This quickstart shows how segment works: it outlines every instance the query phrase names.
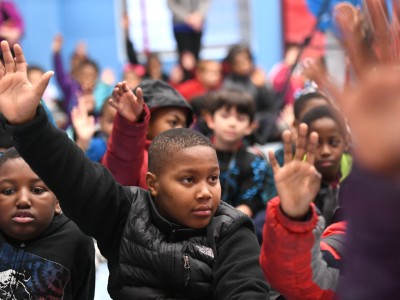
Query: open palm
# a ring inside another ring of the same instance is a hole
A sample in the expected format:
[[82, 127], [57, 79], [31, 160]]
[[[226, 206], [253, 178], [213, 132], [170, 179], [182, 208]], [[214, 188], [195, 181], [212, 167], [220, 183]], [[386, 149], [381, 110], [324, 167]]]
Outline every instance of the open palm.
[[37, 107], [40, 101], [46, 87], [53, 73], [51, 71], [44, 74], [36, 85], [32, 85], [27, 78], [27, 66], [22, 49], [19, 45], [14, 45], [15, 61], [12, 55], [8, 43], [5, 41], [1, 41], [1, 49], [3, 53], [4, 64], [0, 64], [0, 111], [11, 124], [21, 124], [29, 121], [33, 119], [35, 115]]
[[129, 89], [125, 81], [117, 83], [112, 94], [112, 97], [109, 102], [111, 106], [115, 108], [118, 112], [123, 117], [130, 122], [137, 122], [141, 117], [143, 110], [143, 106], [144, 102], [143, 95], [141, 88], [136, 88], [136, 95]]
[[[292, 140], [290, 131], [285, 131], [283, 135], [284, 151], [284, 165], [280, 167], [273, 153], [269, 152], [269, 157], [274, 174], [275, 183], [281, 203], [282, 210], [291, 218], [302, 218], [308, 211], [311, 203], [315, 198], [320, 188], [321, 177], [313, 165], [314, 163], [318, 135], [314, 132], [310, 134], [307, 142], [307, 125], [301, 124], [299, 128], [299, 135], [297, 141], [296, 149], [294, 157], [292, 153]], [[306, 159], [303, 158], [306, 153]]]

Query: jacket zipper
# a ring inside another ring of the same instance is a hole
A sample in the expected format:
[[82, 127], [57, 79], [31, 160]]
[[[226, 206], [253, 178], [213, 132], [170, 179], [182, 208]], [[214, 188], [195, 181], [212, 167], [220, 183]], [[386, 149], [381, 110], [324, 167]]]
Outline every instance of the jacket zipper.
[[183, 255], [184, 263], [184, 269], [186, 270], [186, 274], [185, 283], [184, 285], [187, 286], [189, 282], [190, 278], [190, 267], [189, 256], [186, 254]]

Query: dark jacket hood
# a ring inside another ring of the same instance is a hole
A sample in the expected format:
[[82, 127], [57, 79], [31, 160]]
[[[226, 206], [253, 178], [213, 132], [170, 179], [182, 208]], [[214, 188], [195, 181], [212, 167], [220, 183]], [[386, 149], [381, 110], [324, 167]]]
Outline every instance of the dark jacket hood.
[[[166, 107], [178, 107], [186, 109], [187, 121], [187, 127], [189, 127], [193, 120], [193, 113], [192, 108], [188, 102], [184, 98], [180, 93], [167, 83], [160, 80], [156, 80], [146, 79], [141, 82], [139, 86], [142, 90], [145, 103], [148, 107], [151, 112]], [[136, 87], [134, 91], [135, 93], [137, 88]]]

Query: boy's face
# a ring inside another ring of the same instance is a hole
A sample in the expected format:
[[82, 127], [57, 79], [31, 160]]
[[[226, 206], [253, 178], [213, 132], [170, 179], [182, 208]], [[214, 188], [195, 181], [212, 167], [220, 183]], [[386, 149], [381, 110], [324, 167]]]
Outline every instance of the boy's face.
[[319, 137], [315, 160], [315, 168], [321, 173], [323, 181], [329, 182], [337, 180], [340, 169], [341, 157], [347, 146], [346, 140], [335, 121], [328, 117], [312, 121], [309, 131], [310, 132], [314, 131], [318, 133]]
[[109, 105], [107, 105], [103, 112], [102, 116], [100, 118], [100, 127], [101, 131], [105, 133], [108, 137], [110, 136], [113, 128], [113, 124], [115, 116], [117, 112], [116, 109], [115, 109]]
[[22, 158], [10, 159], [3, 164], [0, 168], [0, 229], [6, 234], [12, 238], [23, 241], [35, 238], [48, 228], [52, 221], [55, 214], [61, 212], [55, 196], [49, 189], [39, 178]]
[[195, 146], [177, 151], [168, 162], [168, 165], [164, 166], [157, 176], [148, 172], [146, 176], [148, 186], [151, 193], [155, 199], [157, 208], [161, 215], [172, 222], [183, 225], [190, 228], [203, 228], [207, 226], [214, 215], [220, 202], [221, 194], [221, 188], [219, 180], [219, 175], [220, 171], [215, 150], [206, 146]]
[[178, 128], [182, 128], [186, 127], [187, 119], [186, 113], [185, 109], [176, 107], [165, 107], [167, 108], [162, 108], [152, 112], [148, 129], [147, 136], [148, 140], [153, 140], [157, 135], [164, 131], [171, 129]]
[[221, 80], [222, 76], [222, 68], [220, 63], [216, 62], [208, 62], [204, 64], [203, 70], [199, 70], [196, 72], [198, 80], [204, 84], [207, 88], [213, 88], [217, 87]]
[[222, 107], [216, 111], [212, 117], [207, 117], [207, 124], [209, 128], [213, 130], [216, 143], [218, 149], [218, 144], [222, 145], [234, 145], [238, 142], [245, 136], [251, 134], [252, 128], [249, 115], [243, 113], [239, 113], [235, 107], [231, 107], [229, 110], [227, 107]]
[[83, 92], [86, 92], [93, 91], [94, 88], [97, 80], [98, 74], [96, 70], [92, 65], [86, 64], [79, 69], [78, 77], [78, 81], [81, 86]]
[[233, 73], [238, 74], [236, 75], [246, 76], [250, 75], [253, 69], [253, 65], [248, 53], [244, 52], [240, 52], [234, 57], [232, 66], [231, 67]]

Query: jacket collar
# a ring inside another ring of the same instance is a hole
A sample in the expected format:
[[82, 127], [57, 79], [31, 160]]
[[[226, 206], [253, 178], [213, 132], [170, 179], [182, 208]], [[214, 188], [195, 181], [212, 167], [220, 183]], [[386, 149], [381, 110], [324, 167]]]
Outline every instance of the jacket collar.
[[150, 212], [151, 214], [152, 222], [161, 232], [167, 236], [170, 241], [182, 240], [187, 239], [193, 236], [202, 235], [206, 232], [206, 227], [201, 229], [196, 229], [188, 228], [178, 224], [171, 222], [163, 217], [158, 211], [155, 204], [155, 199], [151, 195], [148, 190]]

